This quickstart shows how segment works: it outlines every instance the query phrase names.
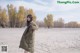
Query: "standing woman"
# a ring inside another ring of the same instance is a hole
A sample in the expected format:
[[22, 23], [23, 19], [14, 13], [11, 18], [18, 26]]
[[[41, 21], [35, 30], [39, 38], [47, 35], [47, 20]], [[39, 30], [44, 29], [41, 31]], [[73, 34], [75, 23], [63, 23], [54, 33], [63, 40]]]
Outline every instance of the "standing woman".
[[19, 47], [20, 48], [24, 49], [24, 53], [29, 53], [27, 52], [34, 53], [34, 33], [35, 31], [38, 27], [34, 21], [33, 23], [33, 18], [31, 14], [27, 15], [27, 27], [24, 32], [21, 39]]

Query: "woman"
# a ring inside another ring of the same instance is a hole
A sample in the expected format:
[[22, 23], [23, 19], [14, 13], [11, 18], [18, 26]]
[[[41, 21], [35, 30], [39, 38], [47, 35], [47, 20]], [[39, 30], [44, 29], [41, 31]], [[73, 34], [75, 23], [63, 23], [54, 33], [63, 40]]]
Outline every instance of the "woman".
[[27, 27], [22, 36], [20, 43], [19, 48], [21, 48], [25, 50], [24, 53], [29, 53], [27, 52], [34, 53], [34, 31], [38, 28], [36, 24], [36, 23], [33, 22], [33, 18], [32, 15], [29, 14], [27, 17]]

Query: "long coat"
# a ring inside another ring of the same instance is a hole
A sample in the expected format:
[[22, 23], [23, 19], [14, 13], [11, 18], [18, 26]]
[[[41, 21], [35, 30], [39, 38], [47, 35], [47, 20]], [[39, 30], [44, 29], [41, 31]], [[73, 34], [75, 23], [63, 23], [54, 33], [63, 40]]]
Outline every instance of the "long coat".
[[34, 52], [34, 31], [39, 27], [36, 25], [37, 24], [32, 21], [30, 24], [30, 26], [26, 28], [24, 32], [20, 41], [19, 49], [20, 48], [21, 48], [32, 53]]

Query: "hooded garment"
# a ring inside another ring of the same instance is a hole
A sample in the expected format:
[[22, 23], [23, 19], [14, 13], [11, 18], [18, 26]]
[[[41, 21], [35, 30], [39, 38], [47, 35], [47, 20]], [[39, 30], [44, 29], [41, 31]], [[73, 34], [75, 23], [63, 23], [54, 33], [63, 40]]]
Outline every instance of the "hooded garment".
[[32, 21], [30, 24], [25, 30], [21, 38], [19, 48], [21, 48], [32, 53], [34, 52], [34, 31], [39, 28], [37, 27], [39, 26], [35, 25], [37, 24]]

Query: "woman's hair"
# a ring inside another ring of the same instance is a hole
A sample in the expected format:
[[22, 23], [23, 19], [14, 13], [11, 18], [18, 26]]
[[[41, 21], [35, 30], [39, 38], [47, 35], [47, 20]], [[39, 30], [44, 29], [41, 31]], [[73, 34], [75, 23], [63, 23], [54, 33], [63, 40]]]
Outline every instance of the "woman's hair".
[[26, 16], [28, 17], [26, 18], [30, 18], [30, 21], [27, 21], [27, 25], [28, 27], [30, 23], [33, 19], [31, 18], [33, 18], [31, 14], [30, 14]]

